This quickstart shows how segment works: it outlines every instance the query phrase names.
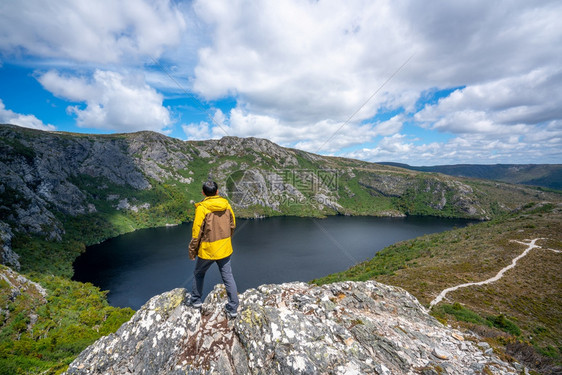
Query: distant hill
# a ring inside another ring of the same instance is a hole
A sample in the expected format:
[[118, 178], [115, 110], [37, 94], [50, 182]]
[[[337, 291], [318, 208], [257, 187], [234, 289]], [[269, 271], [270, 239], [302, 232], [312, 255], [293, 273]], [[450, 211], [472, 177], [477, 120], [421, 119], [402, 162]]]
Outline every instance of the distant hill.
[[539, 186], [558, 190], [562, 190], [562, 164], [501, 164], [489, 165], [467, 164], [429, 166], [412, 166], [405, 164], [389, 162], [383, 162], [378, 164], [380, 164], [398, 167], [418, 171], [429, 172], [435, 172], [458, 177], [469, 177], [487, 179], [519, 184]]

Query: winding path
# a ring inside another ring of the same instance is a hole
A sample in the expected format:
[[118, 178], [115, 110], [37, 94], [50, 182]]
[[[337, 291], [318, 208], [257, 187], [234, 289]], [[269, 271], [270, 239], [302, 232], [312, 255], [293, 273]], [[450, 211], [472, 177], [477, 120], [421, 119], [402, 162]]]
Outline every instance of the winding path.
[[[516, 242], [528, 246], [526, 250], [521, 254], [512, 260], [512, 263], [499, 271], [497, 275], [489, 279], [483, 281], [467, 283], [448, 288], [444, 290], [430, 303], [429, 308], [430, 309], [444, 299], [447, 293], [454, 291], [458, 289], [470, 286], [489, 284], [498, 280], [502, 277], [505, 272], [516, 266], [518, 260], [522, 258], [528, 254], [528, 252], [534, 248], [541, 248], [541, 246], [535, 244], [537, 240], [541, 239], [543, 238], [537, 238], [529, 241], [528, 243], [514, 240], [511, 242]], [[559, 253], [562, 251], [551, 249], [546, 249]]]

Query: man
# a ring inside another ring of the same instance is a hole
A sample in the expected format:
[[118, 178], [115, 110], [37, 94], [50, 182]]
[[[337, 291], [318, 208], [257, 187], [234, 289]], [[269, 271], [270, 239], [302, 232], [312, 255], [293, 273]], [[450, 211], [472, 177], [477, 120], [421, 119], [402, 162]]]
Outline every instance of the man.
[[191, 297], [191, 305], [199, 309], [202, 304], [202, 293], [205, 274], [211, 265], [217, 263], [228, 297], [228, 302], [225, 306], [225, 312], [229, 318], [236, 318], [239, 302], [237, 294], [237, 287], [232, 273], [230, 259], [233, 251], [231, 238], [236, 225], [235, 217], [229, 202], [218, 194], [218, 184], [213, 181], [206, 181], [202, 188], [205, 200], [195, 204], [196, 209], [192, 232], [192, 237], [189, 247], [189, 256], [191, 260], [197, 259]]

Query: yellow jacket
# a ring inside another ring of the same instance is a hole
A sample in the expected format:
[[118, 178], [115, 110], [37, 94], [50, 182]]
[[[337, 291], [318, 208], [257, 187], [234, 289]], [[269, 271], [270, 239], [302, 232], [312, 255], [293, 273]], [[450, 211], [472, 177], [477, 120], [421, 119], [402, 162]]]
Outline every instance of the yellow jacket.
[[219, 195], [207, 197], [202, 201], [195, 204], [196, 208], [192, 231], [192, 238], [189, 247], [190, 258], [195, 260], [195, 254], [201, 258], [213, 260], [225, 258], [232, 254], [233, 250], [231, 242], [231, 237], [234, 231], [236, 225], [234, 213], [228, 201]]

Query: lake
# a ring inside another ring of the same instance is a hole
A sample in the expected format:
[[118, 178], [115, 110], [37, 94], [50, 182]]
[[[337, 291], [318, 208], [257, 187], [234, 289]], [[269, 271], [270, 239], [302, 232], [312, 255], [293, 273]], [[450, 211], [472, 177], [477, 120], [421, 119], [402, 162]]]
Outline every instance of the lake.
[[[232, 269], [240, 292], [263, 284], [296, 281], [307, 281], [346, 269], [372, 257], [383, 248], [399, 241], [467, 225], [471, 221], [428, 217], [386, 218], [334, 216], [323, 219], [287, 217], [278, 217], [254, 220], [237, 220], [237, 229], [233, 238]], [[191, 234], [191, 222], [176, 226], [145, 229], [122, 235], [89, 247], [74, 263], [74, 280], [89, 282], [107, 291], [110, 305], [138, 309], [153, 296], [178, 287], [190, 289], [195, 262], [188, 259], [187, 249]], [[205, 295], [221, 280], [217, 267], [212, 265], [205, 278]]]

